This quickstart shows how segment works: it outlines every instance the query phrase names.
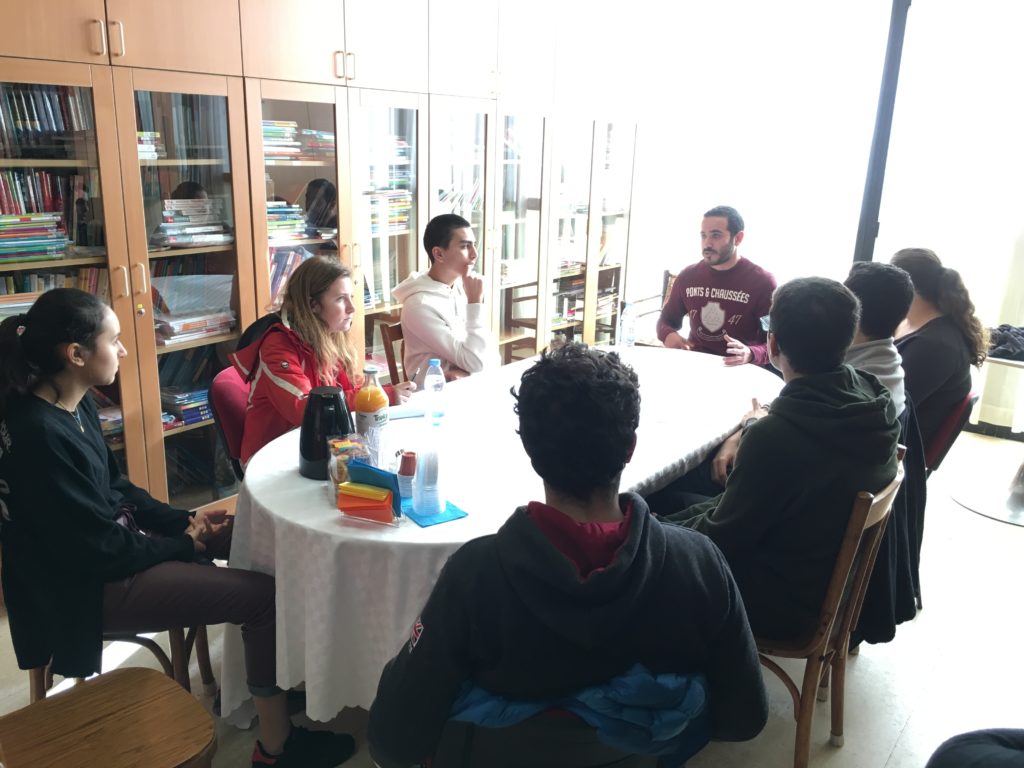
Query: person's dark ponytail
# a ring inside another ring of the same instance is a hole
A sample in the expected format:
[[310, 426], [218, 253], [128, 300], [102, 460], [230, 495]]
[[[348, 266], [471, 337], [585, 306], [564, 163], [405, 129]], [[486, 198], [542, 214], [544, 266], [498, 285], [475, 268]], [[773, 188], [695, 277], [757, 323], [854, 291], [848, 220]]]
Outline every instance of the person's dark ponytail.
[[891, 263], [909, 273], [916, 293], [932, 304], [944, 315], [950, 318], [961, 332], [969, 349], [971, 362], [979, 367], [987, 356], [988, 344], [988, 333], [977, 317], [968, 291], [959, 273], [954, 269], [943, 267], [937, 255], [929, 249], [909, 248], [898, 251], [891, 259]]
[[96, 338], [101, 332], [107, 306], [94, 295], [73, 288], [61, 288], [48, 291], [40, 296], [27, 313], [7, 318], [0, 325], [0, 415], [5, 414], [8, 397], [13, 392], [24, 393], [30, 390], [40, 381], [56, 375], [64, 368], [65, 362], [61, 352], [61, 345], [77, 343], [88, 349], [94, 349]]
[[10, 391], [23, 391], [30, 376], [30, 369], [25, 357], [22, 344], [22, 336], [26, 328], [27, 314], [21, 314], [5, 318], [0, 325], [0, 413], [6, 412], [7, 397]]

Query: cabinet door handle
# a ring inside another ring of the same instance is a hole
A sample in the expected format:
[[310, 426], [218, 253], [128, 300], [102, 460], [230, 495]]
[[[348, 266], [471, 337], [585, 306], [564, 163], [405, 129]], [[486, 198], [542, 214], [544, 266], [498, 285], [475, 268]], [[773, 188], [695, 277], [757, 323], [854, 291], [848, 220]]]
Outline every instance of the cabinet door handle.
[[[346, 74], [346, 79], [350, 80], [354, 80], [356, 77], [355, 54], [351, 52], [345, 52], [346, 64], [345, 70]], [[350, 67], [348, 63], [349, 59], [352, 62]], [[347, 74], [350, 70], [351, 74]]]
[[133, 265], [139, 269], [141, 287], [140, 294], [145, 294], [148, 292], [147, 273], [148, 269], [147, 265], [140, 263]]
[[[345, 62], [346, 58], [345, 51], [334, 51], [334, 76], [339, 79], [346, 79], [346, 75]], [[339, 69], [339, 60], [340, 62], [340, 72]]]
[[120, 48], [119, 52], [112, 52], [112, 55], [118, 57], [125, 57], [125, 43], [124, 24], [120, 21], [110, 21], [109, 24], [117, 26], [119, 32]]
[[115, 268], [115, 272], [118, 270], [122, 272], [123, 278], [124, 292], [123, 297], [127, 297], [130, 296], [129, 276], [128, 272], [128, 268], [125, 266], [119, 266]]
[[108, 51], [107, 43], [106, 26], [104, 21], [100, 19], [97, 19], [92, 22], [99, 26], [101, 49], [98, 55], [102, 56], [106, 56]]

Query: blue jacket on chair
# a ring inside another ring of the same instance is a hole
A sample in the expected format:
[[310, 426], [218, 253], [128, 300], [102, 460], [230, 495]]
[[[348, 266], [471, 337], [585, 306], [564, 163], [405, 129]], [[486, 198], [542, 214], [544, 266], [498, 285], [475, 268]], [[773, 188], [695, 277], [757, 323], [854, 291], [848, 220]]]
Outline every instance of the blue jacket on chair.
[[514, 700], [493, 694], [469, 681], [465, 684], [453, 707], [449, 718], [491, 728], [509, 727], [547, 710], [562, 709], [572, 713], [594, 728], [602, 742], [630, 753], [663, 756], [663, 765], [679, 765], [710, 742], [710, 726], [707, 704], [706, 681], [704, 675], [653, 674], [641, 664], [634, 664], [627, 672], [600, 685], [588, 687], [566, 697], [545, 701], [528, 701]]

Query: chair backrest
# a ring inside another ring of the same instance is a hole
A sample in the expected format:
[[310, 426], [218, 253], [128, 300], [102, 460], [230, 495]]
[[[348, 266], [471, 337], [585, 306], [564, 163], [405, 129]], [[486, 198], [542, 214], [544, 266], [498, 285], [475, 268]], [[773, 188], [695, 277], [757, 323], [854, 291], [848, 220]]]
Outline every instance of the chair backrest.
[[661, 305], [663, 308], [667, 301], [677, 276], [666, 269], [664, 272], [663, 283], [663, 288], [661, 300]]
[[244, 471], [240, 463], [241, 449], [245, 416], [249, 396], [250, 386], [233, 366], [229, 366], [217, 374], [212, 381], [209, 394], [209, 399], [215, 422], [225, 442], [237, 479], [242, 480]]
[[404, 340], [401, 323], [395, 323], [393, 324], [382, 324], [380, 327], [391, 384], [395, 384], [401, 381], [408, 381], [407, 373], [402, 365], [402, 378], [399, 378], [398, 365], [398, 359], [395, 353], [395, 344]]
[[802, 647], [773, 648], [770, 641], [758, 640], [759, 651], [765, 654], [792, 657], [805, 657], [815, 654], [828, 655], [836, 649], [841, 638], [848, 637], [851, 630], [856, 624], [868, 582], [893, 503], [904, 477], [902, 445], [899, 454], [900, 460], [895, 478], [883, 489], [876, 494], [861, 492], [857, 494], [825, 596], [816, 630]]
[[953, 409], [944, 421], [930, 443], [926, 447], [925, 463], [929, 473], [936, 471], [969, 419], [974, 406], [979, 398], [979, 394], [972, 391]]

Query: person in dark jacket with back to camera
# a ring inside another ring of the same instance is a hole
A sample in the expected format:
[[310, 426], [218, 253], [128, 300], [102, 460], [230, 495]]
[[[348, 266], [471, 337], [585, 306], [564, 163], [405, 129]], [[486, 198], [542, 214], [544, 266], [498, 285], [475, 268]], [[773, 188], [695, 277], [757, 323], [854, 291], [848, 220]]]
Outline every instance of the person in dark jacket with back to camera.
[[755, 636], [776, 641], [795, 641], [803, 638], [815, 628], [856, 493], [880, 491], [896, 476], [896, 451], [900, 425], [888, 391], [875, 376], [858, 372], [842, 362], [859, 323], [858, 299], [843, 284], [824, 278], [802, 278], [785, 283], [775, 291], [769, 317], [768, 348], [771, 360], [787, 383], [767, 411], [748, 413], [723, 493], [665, 518], [705, 533], [721, 548], [735, 575]]
[[103, 437], [89, 388], [113, 384], [125, 349], [119, 339], [120, 327], [116, 314], [94, 295], [70, 288], [45, 292], [26, 313], [8, 318], [0, 325], [0, 531], [3, 552], [2, 577], [16, 657], [23, 670], [50, 664], [53, 672], [67, 677], [87, 676], [100, 671], [103, 632], [152, 632], [175, 627], [232, 623], [241, 624], [248, 682], [260, 720], [260, 736], [252, 755], [253, 768], [330, 768], [343, 762], [355, 751], [352, 736], [291, 727], [285, 694], [276, 685], [274, 578], [264, 574], [194, 562], [198, 554], [226, 557], [228, 522], [212, 514], [176, 509], [157, 500], [124, 477]]
[[[567, 765], [596, 744], [622, 758], [634, 754], [673, 755], [677, 765], [709, 740], [749, 740], [766, 722], [766, 698], [755, 646], [738, 591], [721, 552], [703, 535], [656, 521], [639, 495], [618, 492], [620, 476], [636, 445], [640, 398], [636, 374], [616, 355], [573, 344], [546, 354], [523, 375], [516, 399], [521, 441], [544, 485], [546, 499], [518, 508], [496, 534], [467, 542], [447, 562], [407, 643], [384, 669], [370, 713], [368, 735], [371, 753], [381, 767], [412, 766], [434, 755], [435, 763], [461, 721], [493, 727], [486, 735], [507, 741], [503, 759], [525, 744], [532, 750], [531, 765]], [[666, 709], [683, 718], [673, 736], [636, 734], [631, 742], [609, 735], [622, 732], [621, 722], [597, 722], [581, 701], [607, 698], [613, 678], [622, 690], [640, 691], [627, 705], [651, 709], [654, 723]], [[561, 720], [555, 729], [576, 727], [571, 748], [540, 740], [528, 728], [554, 719], [551, 709], [571, 711], [583, 720]], [[685, 702], [650, 694], [659, 684], [688, 694]], [[506, 762], [473, 752], [469, 764], [495, 766]]]

